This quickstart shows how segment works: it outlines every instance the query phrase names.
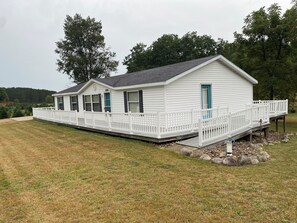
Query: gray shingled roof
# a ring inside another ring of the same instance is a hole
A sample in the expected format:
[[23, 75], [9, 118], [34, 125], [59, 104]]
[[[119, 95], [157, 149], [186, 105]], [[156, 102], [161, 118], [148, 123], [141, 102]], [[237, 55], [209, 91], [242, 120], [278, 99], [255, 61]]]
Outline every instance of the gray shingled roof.
[[[112, 87], [120, 87], [136, 85], [153, 83], [164, 82], [182, 73], [208, 61], [217, 56], [211, 56], [189, 61], [168, 65], [151, 69], [130, 73], [114, 76], [106, 78], [101, 78], [95, 79], [98, 81]], [[85, 82], [64, 90], [55, 94], [69, 93], [76, 92], [80, 90], [87, 82]]]

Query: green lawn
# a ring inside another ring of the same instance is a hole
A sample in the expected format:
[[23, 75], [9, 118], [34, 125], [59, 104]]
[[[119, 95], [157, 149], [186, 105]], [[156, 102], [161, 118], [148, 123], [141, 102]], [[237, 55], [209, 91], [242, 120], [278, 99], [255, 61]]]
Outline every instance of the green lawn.
[[[289, 143], [266, 147], [272, 158], [269, 162], [254, 166], [228, 167], [176, 154], [172, 152], [160, 149], [152, 144], [82, 131], [37, 121], [0, 123], [0, 222], [297, 222], [297, 137], [295, 136]], [[296, 130], [296, 115], [292, 115], [288, 120], [290, 129]]]

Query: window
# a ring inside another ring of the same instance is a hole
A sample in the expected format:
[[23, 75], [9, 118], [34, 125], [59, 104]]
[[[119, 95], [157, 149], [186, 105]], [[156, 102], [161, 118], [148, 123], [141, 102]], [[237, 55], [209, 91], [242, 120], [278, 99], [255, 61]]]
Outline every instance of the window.
[[89, 111], [102, 112], [101, 99], [101, 94], [97, 94], [99, 95], [84, 95], [84, 109], [85, 111]]
[[85, 95], [84, 98], [84, 107], [85, 111], [92, 111], [92, 110], [91, 95]]
[[138, 91], [134, 92], [128, 92], [128, 96], [127, 100], [128, 104], [128, 111], [137, 113], [138, 111], [139, 113], [139, 95]]
[[104, 93], [104, 100], [105, 108], [105, 112], [111, 112], [111, 108], [110, 97], [110, 93], [108, 92], [109, 93]]
[[63, 97], [57, 97], [58, 109], [59, 110], [64, 110], [64, 106]]
[[97, 112], [101, 112], [101, 106], [100, 101], [101, 101], [99, 97], [101, 96], [99, 95], [92, 95], [92, 101], [93, 111]]
[[78, 111], [79, 110], [78, 107], [78, 96], [70, 96], [70, 108], [72, 111], [76, 111], [74, 110]]

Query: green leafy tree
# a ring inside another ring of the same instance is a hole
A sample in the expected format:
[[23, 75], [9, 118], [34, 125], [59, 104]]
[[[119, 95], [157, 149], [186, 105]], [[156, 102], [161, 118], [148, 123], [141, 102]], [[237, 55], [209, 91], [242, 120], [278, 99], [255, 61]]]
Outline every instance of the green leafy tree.
[[245, 24], [242, 31], [242, 34], [235, 33], [235, 40], [233, 46], [233, 53], [229, 55], [231, 60], [255, 77], [260, 82], [255, 88], [255, 98], [265, 99], [288, 98], [292, 98], [296, 93], [296, 45], [294, 46], [296, 39], [296, 27], [297, 17], [296, 8], [289, 9], [283, 15], [280, 7], [276, 4], [272, 4], [269, 8], [262, 8], [249, 14], [245, 19]]
[[163, 35], [155, 41], [148, 47], [142, 43], [139, 43], [131, 49], [131, 53], [124, 58], [123, 64], [127, 66], [128, 72], [133, 72], [142, 70], [161, 66], [180, 62], [217, 54], [218, 50], [222, 50], [223, 45], [224, 41], [220, 39], [218, 43], [213, 39], [209, 36], [205, 35], [201, 36], [197, 35], [197, 32], [189, 32], [179, 39], [178, 35], [172, 34], [167, 34]]
[[209, 36], [205, 35], [201, 36], [197, 35], [197, 32], [187, 32], [181, 39], [180, 43], [181, 61], [183, 61], [195, 59], [212, 55], [215, 55], [217, 52], [217, 45], [216, 41]]
[[0, 102], [9, 101], [9, 98], [6, 92], [5, 88], [0, 88]]
[[102, 34], [102, 26], [101, 21], [97, 22], [94, 18], [87, 17], [85, 20], [80, 14], [75, 14], [74, 17], [67, 15], [64, 23], [65, 38], [55, 43], [57, 47], [55, 51], [60, 57], [57, 61], [58, 71], [62, 72], [68, 75], [70, 79], [73, 79], [75, 83], [87, 81], [93, 78], [101, 78], [109, 76], [111, 71], [116, 71], [119, 62], [114, 60], [115, 53], [110, 51], [110, 49], [105, 47], [104, 37]]
[[45, 103], [50, 104], [52, 104], [54, 101], [52, 96], [51, 95], [47, 95], [45, 99]]
[[123, 64], [127, 66], [128, 73], [133, 72], [140, 71], [145, 69], [149, 67], [149, 64], [148, 64], [150, 60], [149, 57], [150, 57], [150, 53], [147, 49], [145, 44], [141, 43], [139, 43], [130, 50], [132, 52], [127, 56], [125, 58]]

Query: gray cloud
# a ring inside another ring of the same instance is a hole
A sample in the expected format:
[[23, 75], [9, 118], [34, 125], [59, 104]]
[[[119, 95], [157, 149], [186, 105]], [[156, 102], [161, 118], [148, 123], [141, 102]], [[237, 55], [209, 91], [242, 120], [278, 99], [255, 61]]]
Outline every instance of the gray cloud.
[[[212, 35], [214, 39], [221, 38], [233, 41], [233, 31], [241, 31], [244, 17], [252, 11], [258, 9], [262, 6], [268, 6], [277, 1], [267, 0], [227, 0], [152, 0], [148, 1], [132, 0], [18, 0], [1, 0], [0, 6], [0, 86], [22, 86], [60, 90], [73, 84], [65, 74], [61, 74], [56, 71], [56, 62], [57, 56], [54, 52], [55, 42], [64, 37], [63, 28], [64, 19], [67, 14], [72, 15], [79, 12], [83, 16], [90, 16], [102, 21], [104, 34], [107, 45], [117, 53], [117, 58], [120, 62], [117, 74], [126, 72], [125, 66], [121, 64], [125, 56], [129, 54], [129, 50], [138, 42], [149, 44], [164, 33], [172, 33], [182, 35], [189, 31], [197, 31], [200, 35], [205, 34]], [[284, 10], [290, 7], [291, 0], [278, 1]]]

